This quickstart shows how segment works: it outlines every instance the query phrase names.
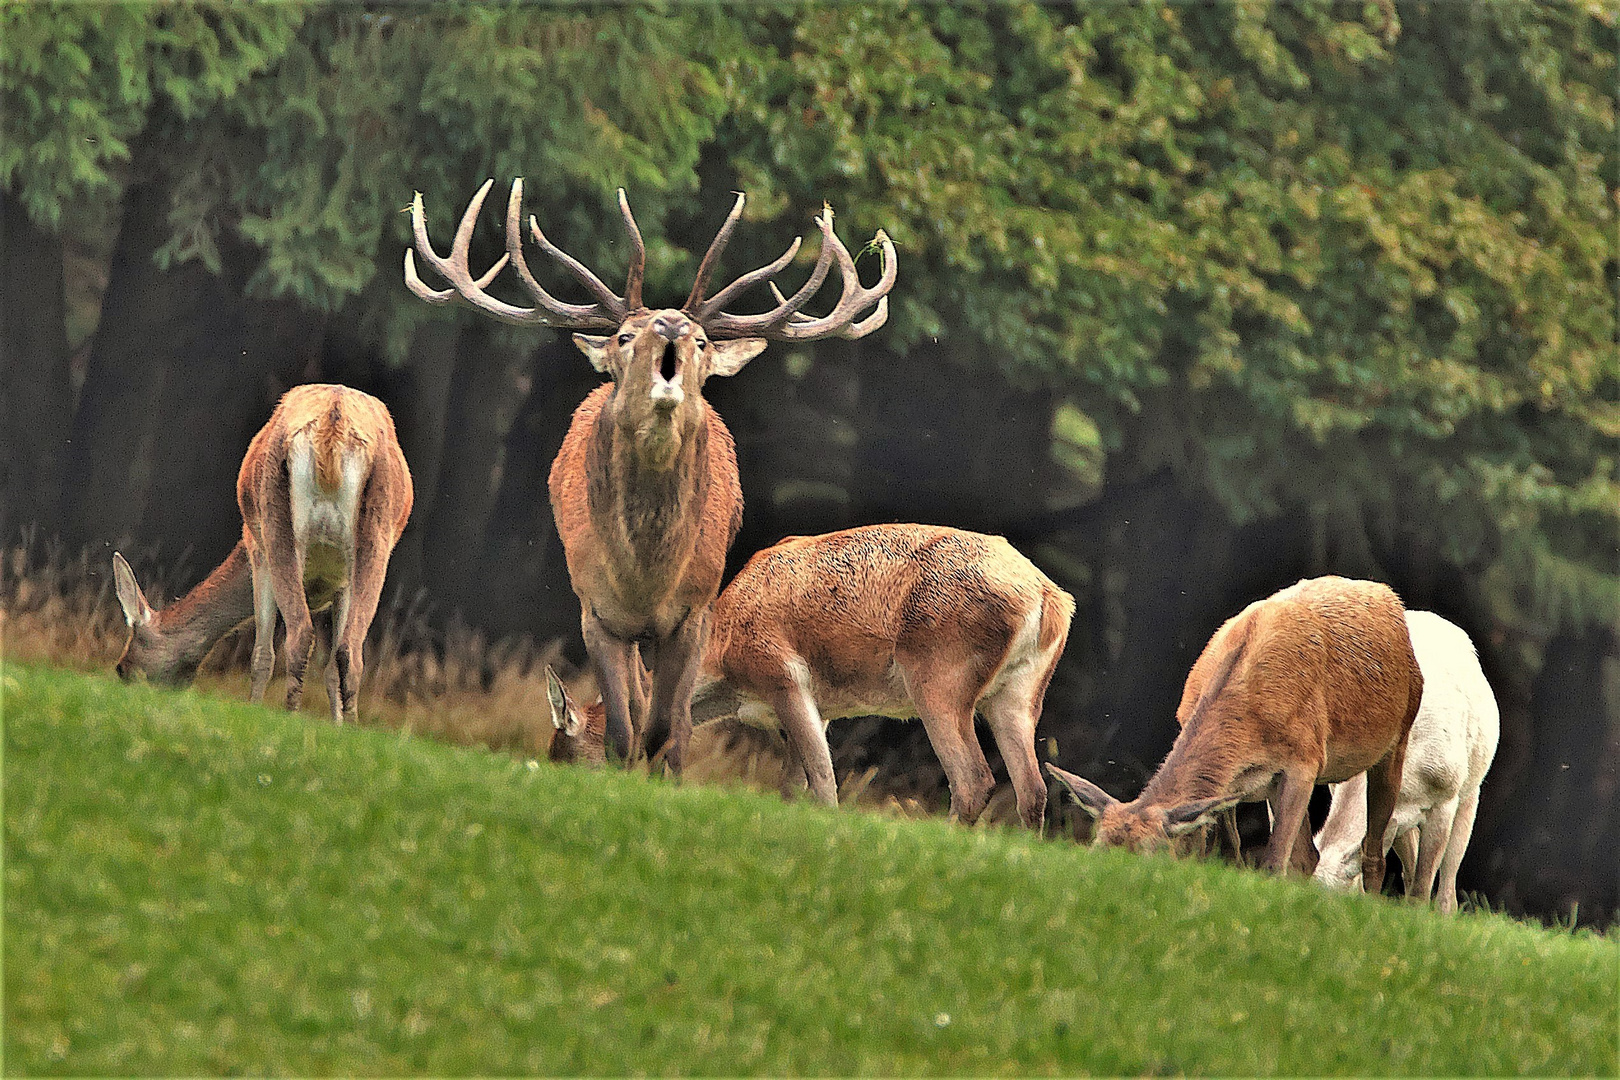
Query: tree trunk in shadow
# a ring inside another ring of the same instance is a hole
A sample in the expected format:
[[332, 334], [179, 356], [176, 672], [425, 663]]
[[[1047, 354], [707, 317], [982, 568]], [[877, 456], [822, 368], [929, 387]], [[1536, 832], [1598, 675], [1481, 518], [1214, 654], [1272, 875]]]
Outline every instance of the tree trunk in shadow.
[[571, 654], [578, 663], [585, 656], [579, 638], [579, 604], [573, 593], [549, 500], [548, 483], [550, 468], [578, 406], [603, 379], [568, 340], [560, 335], [556, 341], [541, 342], [532, 355], [533, 390], [527, 395], [507, 435], [500, 486], [487, 533], [487, 564], [499, 577], [501, 588], [487, 592], [481, 624], [496, 633], [530, 632], [543, 639], [561, 637], [571, 643]]
[[[162, 542], [171, 556], [190, 538], [149, 534], [142, 527], [153, 501], [161, 452], [164, 468], [172, 467], [172, 446], [191, 444], [196, 452], [235, 454], [238, 462], [244, 443], [229, 451], [209, 442], [219, 434], [212, 422], [202, 431], [164, 432], [175, 420], [176, 403], [189, 404], [188, 417], [210, 412], [207, 390], [187, 382], [220, 363], [229, 366], [242, 354], [242, 305], [234, 283], [211, 273], [196, 260], [161, 271], [151, 257], [168, 236], [166, 187], [161, 180], [142, 179], [126, 190], [121, 228], [73, 431], [69, 496], [65, 532], [74, 546]], [[161, 497], [199, 498], [219, 514], [232, 492], [194, 491], [166, 483]], [[161, 174], [137, 161], [135, 176]]]
[[423, 548], [425, 571], [433, 599], [449, 611], [460, 611], [476, 622], [486, 596], [500, 592], [500, 581], [485, 582], [483, 560], [485, 533], [501, 478], [503, 443], [515, 410], [522, 400], [514, 358], [483, 323], [475, 322], [463, 326], [458, 338], [445, 419], [446, 438], [433, 507], [424, 520]]
[[424, 324], [414, 335], [406, 361], [405, 384], [401, 389], [401, 405], [394, 413], [397, 432], [413, 480], [414, 502], [411, 519], [390, 561], [389, 589], [406, 596], [432, 584], [428, 579], [424, 547], [425, 523], [434, 515], [446, 446], [448, 412], [459, 328], [455, 320], [443, 319]]
[[[307, 376], [320, 377], [319, 359], [324, 319], [290, 301], [246, 301], [235, 303], [232, 321], [215, 324], [216, 337], [197, 339], [190, 348], [175, 350], [160, 407], [163, 420], [152, 441], [151, 493], [141, 525], [142, 536], [158, 540], [169, 550], [190, 549], [186, 580], [205, 574], [229, 552], [241, 535], [241, 520], [236, 498], [236, 478], [249, 442], [269, 417], [284, 387]], [[227, 251], [226, 281], [243, 281], [255, 255], [236, 247]]]
[[62, 238], [34, 225], [18, 200], [0, 190], [0, 288], [6, 301], [0, 305], [0, 546], [12, 545], [31, 524], [46, 538], [60, 530], [59, 512], [67, 465], [72, 411]]
[[744, 522], [728, 561], [735, 572], [752, 554], [790, 534], [808, 535], [836, 530], [860, 523], [853, 515], [860, 436], [859, 418], [863, 380], [863, 352], [869, 351], [860, 343], [824, 342], [807, 353], [779, 343], [735, 378], [711, 380], [704, 393], [734, 434], [745, 501]]

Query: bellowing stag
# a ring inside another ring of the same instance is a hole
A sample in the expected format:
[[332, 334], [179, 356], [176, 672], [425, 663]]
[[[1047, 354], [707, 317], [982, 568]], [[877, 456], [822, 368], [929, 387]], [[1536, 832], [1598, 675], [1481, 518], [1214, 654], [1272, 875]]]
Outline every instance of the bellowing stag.
[[[760, 314], [732, 314], [723, 309], [748, 289], [766, 282], [790, 263], [801, 244], [797, 238], [781, 257], [709, 295], [708, 282], [745, 205], [741, 195], [701, 261], [690, 294], [680, 308], [648, 309], [641, 300], [646, 249], [622, 188], [618, 202], [633, 250], [624, 296], [617, 295], [586, 267], [547, 240], [533, 215], [528, 221], [537, 246], [564, 266], [595, 299], [587, 304], [563, 303], [540, 286], [524, 261], [520, 224], [522, 179], [514, 181], [506, 210], [506, 255], [476, 279], [468, 268], [468, 250], [477, 215], [494, 181], [486, 182], [467, 206], [447, 258], [436, 255], [429, 241], [420, 194], [411, 207], [416, 252], [452, 286], [436, 291], [419, 280], [410, 249], [405, 254], [405, 281], [416, 295], [432, 304], [460, 300], [506, 323], [611, 331], [603, 336], [575, 333], [572, 339], [596, 369], [612, 377], [579, 405], [550, 474], [550, 497], [573, 588], [580, 600], [583, 637], [605, 699], [609, 743], [628, 754], [638, 752], [647, 732], [670, 733], [665, 761], [679, 773], [691, 730], [691, 698], [708, 629], [708, 609], [720, 586], [725, 555], [741, 523], [742, 500], [732, 436], [700, 393], [707, 377], [733, 375], [773, 340], [803, 342], [830, 337], [861, 338], [884, 324], [897, 266], [893, 245], [881, 230], [876, 237], [883, 264], [880, 281], [870, 288], [861, 287], [852, 256], [834, 233], [830, 208], [816, 219], [822, 234], [821, 253], [807, 282], [789, 298], [771, 286], [776, 304]], [[508, 260], [537, 305], [522, 308], [491, 297], [485, 289]], [[842, 294], [830, 314], [812, 318], [800, 310], [819, 291], [834, 260], [842, 278]], [[638, 650], [652, 669], [650, 703], [637, 689]]]

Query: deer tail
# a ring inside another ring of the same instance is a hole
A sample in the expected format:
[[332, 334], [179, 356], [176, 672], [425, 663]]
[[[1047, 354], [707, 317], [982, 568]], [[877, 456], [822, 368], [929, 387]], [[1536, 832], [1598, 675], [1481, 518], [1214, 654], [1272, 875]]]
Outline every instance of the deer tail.
[[311, 433], [311, 439], [317, 483], [323, 490], [336, 491], [341, 482], [342, 472], [342, 451], [348, 440], [348, 425], [339, 401], [334, 397], [325, 413], [316, 420]]

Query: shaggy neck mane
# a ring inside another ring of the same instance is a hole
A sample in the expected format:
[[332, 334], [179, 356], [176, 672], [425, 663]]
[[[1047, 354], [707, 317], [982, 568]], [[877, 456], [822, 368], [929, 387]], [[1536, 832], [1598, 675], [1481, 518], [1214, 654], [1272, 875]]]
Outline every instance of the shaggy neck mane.
[[596, 419], [587, 462], [589, 509], [593, 523], [621, 565], [652, 569], [654, 576], [678, 575], [699, 533], [710, 480], [708, 468], [701, 467], [708, 453], [709, 409], [704, 402], [696, 423], [684, 434], [674, 465], [665, 471], [646, 468], [640, 461], [632, 437], [619, 428], [609, 402]]

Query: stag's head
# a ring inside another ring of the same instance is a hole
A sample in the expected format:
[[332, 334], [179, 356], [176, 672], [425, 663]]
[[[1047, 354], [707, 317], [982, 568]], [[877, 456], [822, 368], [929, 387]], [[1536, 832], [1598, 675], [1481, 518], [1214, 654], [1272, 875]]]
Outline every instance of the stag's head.
[[[404, 253], [407, 286], [419, 297], [433, 304], [459, 300], [508, 323], [544, 325], [577, 330], [609, 330], [606, 334], [575, 333], [574, 341], [598, 370], [613, 377], [617, 388], [609, 408], [617, 425], [635, 439], [646, 465], [666, 468], [702, 415], [701, 388], [708, 377], [733, 375], [772, 341], [806, 341], [835, 336], [859, 338], [882, 326], [887, 316], [887, 296], [898, 271], [892, 242], [880, 230], [875, 241], [883, 256], [880, 282], [870, 288], [861, 287], [852, 256], [833, 231], [833, 212], [827, 207], [815, 220], [822, 233], [822, 248], [809, 280], [790, 298], [770, 284], [775, 306], [759, 314], [733, 314], [723, 309], [745, 291], [767, 282], [790, 263], [801, 246], [798, 237], [775, 262], [743, 275], [710, 297], [708, 282], [746, 203], [741, 193], [700, 264], [690, 294], [680, 308], [649, 309], [641, 302], [646, 249], [622, 188], [618, 194], [620, 210], [631, 242], [632, 255], [624, 296], [614, 293], [587, 267], [548, 241], [532, 214], [528, 220], [535, 244], [569, 271], [595, 299], [585, 304], [564, 303], [549, 294], [535, 279], [523, 258], [521, 225], [522, 179], [513, 182], [506, 217], [506, 255], [477, 279], [468, 268], [468, 251], [476, 218], [494, 181], [487, 181], [468, 204], [447, 257], [437, 256], [428, 238], [420, 193], [412, 203], [415, 251], [452, 285], [444, 290], [430, 289], [417, 275], [412, 249]], [[494, 298], [484, 290], [509, 261], [536, 306], [522, 308]], [[835, 260], [844, 286], [839, 301], [828, 315], [812, 318], [800, 310], [819, 290]]]
[[1140, 798], [1128, 803], [1121, 802], [1090, 781], [1048, 763], [1045, 767], [1050, 775], [1061, 783], [1071, 797], [1094, 821], [1092, 846], [1121, 847], [1134, 852], [1143, 853], [1179, 848], [1176, 841], [1213, 822], [1219, 812], [1238, 803], [1238, 797], [1208, 798], [1166, 807]]
[[124, 682], [131, 682], [141, 677], [162, 685], [173, 686], [188, 685], [195, 673], [195, 667], [184, 662], [176, 645], [159, 627], [156, 613], [145, 597], [128, 563], [120, 553], [113, 554], [115, 592], [130, 632], [125, 647], [116, 664], [115, 671]]

